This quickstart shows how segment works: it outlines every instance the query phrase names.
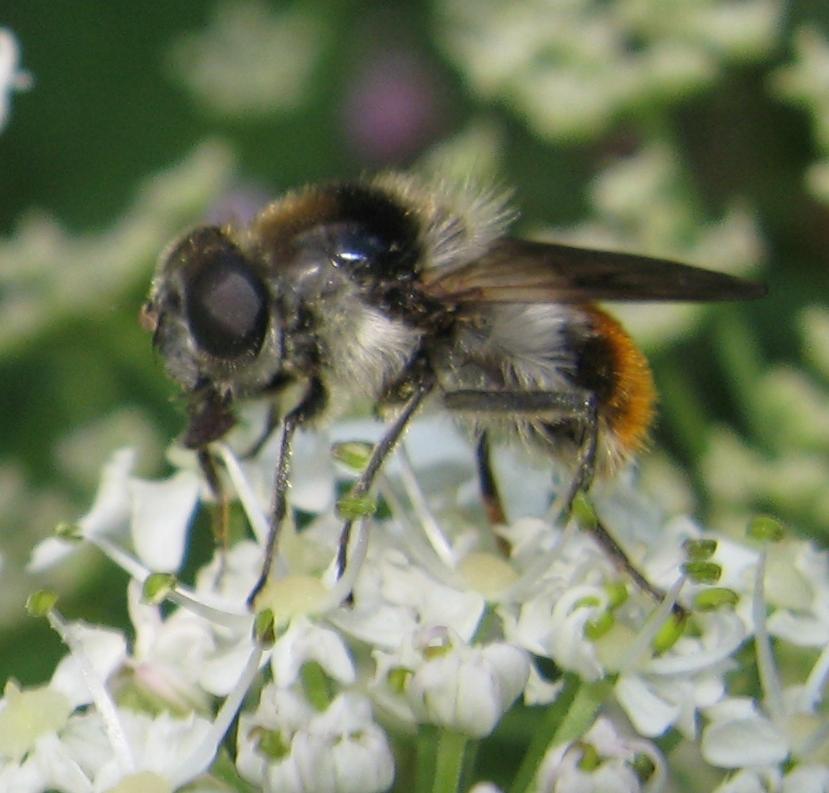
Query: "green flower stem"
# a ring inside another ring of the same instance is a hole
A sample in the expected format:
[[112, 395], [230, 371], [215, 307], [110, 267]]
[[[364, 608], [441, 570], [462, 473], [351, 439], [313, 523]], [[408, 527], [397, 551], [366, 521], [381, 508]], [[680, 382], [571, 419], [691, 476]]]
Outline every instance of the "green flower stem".
[[606, 699], [610, 689], [608, 682], [584, 684], [576, 675], [569, 673], [564, 676], [564, 685], [557, 699], [549, 707], [526, 753], [510, 789], [510, 793], [523, 793], [530, 788], [548, 749], [576, 739], [582, 736], [592, 724], [600, 708]]
[[437, 744], [437, 752], [432, 793], [455, 793], [459, 792], [464, 766], [464, 760], [469, 738], [461, 733], [444, 730], [439, 733]]
[[437, 749], [439, 734], [438, 729], [431, 725], [420, 725], [417, 732], [415, 793], [430, 793], [435, 777]]
[[475, 774], [477, 766], [478, 754], [481, 745], [481, 741], [477, 740], [468, 740], [464, 754], [464, 762], [461, 774], [459, 790], [466, 791], [473, 786], [472, 784], [475, 779]]
[[463, 778], [469, 773], [469, 753], [467, 749], [474, 746], [475, 742], [470, 741], [469, 737], [457, 732], [441, 729], [431, 725], [421, 725], [418, 731], [417, 742], [417, 765], [415, 793], [458, 793]]

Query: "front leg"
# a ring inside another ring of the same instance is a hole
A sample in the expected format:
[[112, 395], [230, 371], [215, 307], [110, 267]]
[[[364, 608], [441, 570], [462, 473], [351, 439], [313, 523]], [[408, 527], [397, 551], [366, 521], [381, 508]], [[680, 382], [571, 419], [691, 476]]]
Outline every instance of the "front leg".
[[287, 492], [290, 481], [290, 464], [293, 437], [297, 429], [318, 415], [323, 410], [328, 397], [320, 381], [314, 380], [309, 385], [300, 403], [286, 415], [283, 424], [283, 431], [275, 474], [269, 531], [266, 543], [262, 567], [259, 578], [247, 599], [248, 606], [253, 606], [256, 598], [267, 582], [271, 571], [277, 548], [279, 532], [287, 510]]
[[212, 515], [212, 530], [214, 545], [222, 551], [222, 559], [220, 577], [224, 568], [224, 555], [228, 548], [229, 520], [229, 512], [230, 506], [228, 498], [217, 469], [215, 460], [208, 447], [206, 446], [197, 449], [197, 460], [201, 471], [218, 508]]
[[227, 551], [229, 519], [229, 501], [216, 467], [215, 460], [209, 448], [209, 444], [223, 437], [235, 424], [235, 418], [231, 408], [230, 397], [222, 396], [213, 386], [203, 385], [194, 390], [188, 397], [188, 423], [181, 442], [184, 447], [195, 450], [199, 466], [217, 505], [217, 509], [212, 516], [212, 532], [215, 546]]

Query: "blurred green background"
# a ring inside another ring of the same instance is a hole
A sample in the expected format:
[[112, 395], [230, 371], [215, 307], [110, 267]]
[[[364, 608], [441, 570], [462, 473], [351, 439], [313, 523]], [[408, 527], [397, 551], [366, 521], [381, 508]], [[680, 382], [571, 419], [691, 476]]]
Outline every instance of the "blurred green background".
[[[746, 307], [627, 309], [622, 313], [652, 357], [662, 398], [653, 450], [642, 464], [645, 483], [666, 509], [685, 509], [728, 531], [756, 510], [770, 511], [823, 542], [829, 525], [829, 333], [827, 248], [829, 221], [829, 7], [824, 3], [779, 1], [506, 3], [441, 0], [433, 2], [266, 2], [90, 3], [30, 0], [0, 7], [0, 24], [16, 34], [33, 87], [15, 94], [0, 144], [0, 538], [4, 559], [0, 671], [30, 683], [47, 677], [61, 648], [47, 632], [23, 616], [22, 601], [38, 583], [23, 574], [29, 548], [60, 520], [77, 518], [90, 505], [101, 464], [122, 443], [139, 445], [145, 475], [163, 472], [163, 450], [183, 426], [181, 409], [136, 319], [158, 252], [179, 230], [205, 216], [243, 215], [279, 191], [308, 181], [347, 177], [384, 167], [415, 167], [514, 188], [521, 232], [670, 256], [767, 280], [770, 298]], [[124, 619], [123, 581], [89, 559], [42, 581], [67, 593], [68, 616], [108, 622]]]

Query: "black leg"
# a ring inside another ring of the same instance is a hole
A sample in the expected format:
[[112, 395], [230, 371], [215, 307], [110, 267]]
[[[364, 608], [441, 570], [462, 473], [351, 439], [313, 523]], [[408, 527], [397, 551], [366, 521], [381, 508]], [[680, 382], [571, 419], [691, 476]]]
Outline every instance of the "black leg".
[[487, 433], [483, 431], [480, 436], [476, 450], [476, 459], [479, 482], [483, 505], [490, 523], [494, 525], [507, 523], [507, 517], [500, 496], [491, 461], [491, 451]]
[[[500, 495], [491, 460], [491, 451], [487, 433], [483, 431], [480, 436], [476, 450], [476, 458], [479, 483], [483, 505], [488, 519], [492, 526], [504, 525], [508, 523], [508, 519]], [[509, 557], [512, 549], [508, 541], [503, 537], [496, 534], [495, 541], [498, 549], [505, 557]]]
[[246, 601], [251, 607], [268, 580], [276, 553], [279, 532], [287, 510], [287, 492], [289, 485], [292, 439], [297, 428], [311, 419], [321, 411], [326, 401], [326, 396], [321, 384], [315, 380], [309, 387], [301, 403], [285, 417], [278, 461], [275, 474], [269, 533], [266, 542], [263, 563], [259, 578]]
[[[215, 546], [222, 549], [223, 554], [227, 551], [229, 527], [229, 501], [216, 467], [215, 459], [207, 447], [197, 449], [197, 461], [210, 490], [216, 501], [217, 509], [212, 516], [212, 532]], [[224, 556], [222, 556], [219, 572], [220, 579], [224, 568]]]
[[[367, 495], [380, 468], [393, 450], [420, 404], [433, 387], [433, 379], [429, 377], [420, 382], [403, 407], [400, 413], [373, 449], [368, 463], [346, 497], [347, 500], [357, 500]], [[337, 567], [338, 577], [342, 576], [347, 563], [347, 551], [354, 519], [347, 517], [341, 530], [337, 559]]]
[[211, 442], [224, 436], [235, 425], [235, 418], [231, 406], [231, 399], [226, 395], [222, 395], [214, 388], [210, 386], [199, 386], [189, 395], [188, 406], [188, 423], [181, 442], [186, 448], [195, 449], [201, 449]]
[[489, 413], [502, 418], [506, 414], [515, 414], [516, 418], [535, 418], [552, 421], [556, 420], [586, 418], [590, 411], [589, 405], [591, 397], [589, 392], [576, 390], [561, 392], [536, 390], [532, 391], [512, 390], [486, 391], [465, 389], [444, 393], [443, 399], [445, 406], [453, 412], [469, 412], [479, 416]]
[[595, 472], [595, 462], [597, 446], [598, 419], [595, 399], [591, 396], [585, 400], [584, 405], [585, 414], [582, 423], [582, 432], [579, 440], [577, 460], [573, 476], [562, 509], [562, 516], [564, 520], [568, 519], [572, 510], [573, 501], [579, 492], [586, 492], [592, 483]]

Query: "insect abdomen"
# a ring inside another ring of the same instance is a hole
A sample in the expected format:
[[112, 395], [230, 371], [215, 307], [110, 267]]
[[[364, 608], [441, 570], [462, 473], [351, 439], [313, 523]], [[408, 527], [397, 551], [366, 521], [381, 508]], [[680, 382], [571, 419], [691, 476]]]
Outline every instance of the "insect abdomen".
[[604, 435], [606, 457], [623, 459], [640, 450], [645, 443], [654, 413], [655, 391], [650, 367], [645, 357], [618, 321], [596, 306], [588, 305], [583, 308], [592, 329], [579, 345], [576, 361], [575, 384], [593, 393], [597, 399], [600, 434]]

